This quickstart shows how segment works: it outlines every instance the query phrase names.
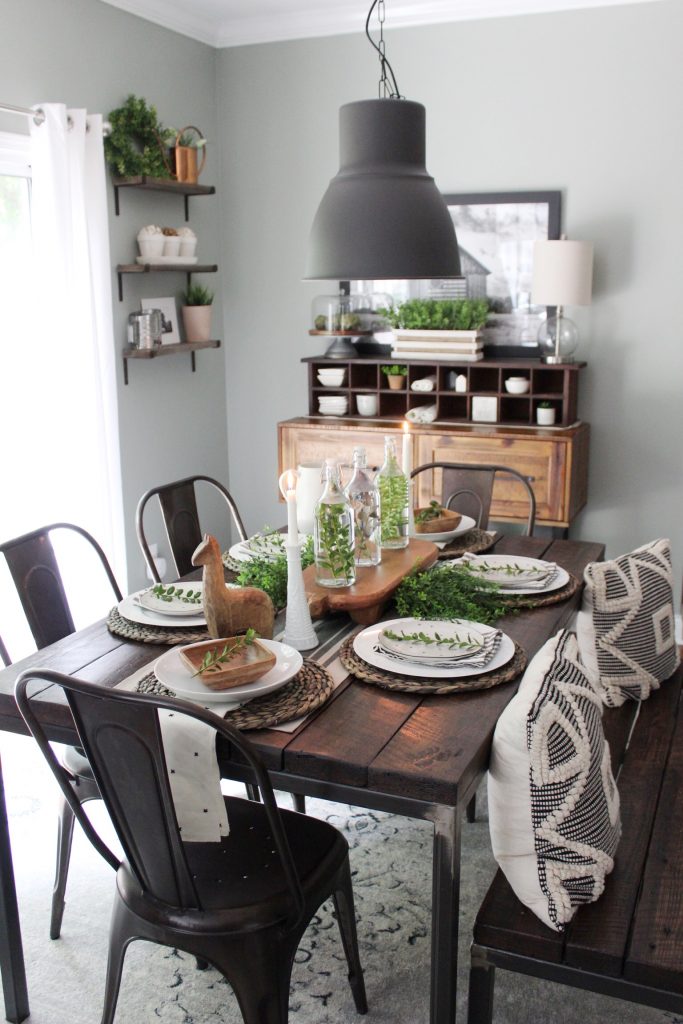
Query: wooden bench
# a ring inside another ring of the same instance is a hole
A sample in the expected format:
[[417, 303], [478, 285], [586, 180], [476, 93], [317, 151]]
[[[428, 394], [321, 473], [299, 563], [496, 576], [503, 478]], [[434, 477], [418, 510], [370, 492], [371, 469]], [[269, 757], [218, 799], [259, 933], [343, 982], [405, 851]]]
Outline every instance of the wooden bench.
[[612, 874], [607, 877], [605, 892], [597, 902], [581, 907], [563, 934], [546, 927], [517, 899], [502, 872], [498, 871], [476, 917], [472, 944], [468, 1024], [491, 1024], [496, 967], [679, 1013], [683, 1012], [683, 708], [681, 700], [682, 674], [680, 670], [639, 706], [630, 701], [618, 709], [605, 709], [603, 719], [621, 799], [623, 831]]

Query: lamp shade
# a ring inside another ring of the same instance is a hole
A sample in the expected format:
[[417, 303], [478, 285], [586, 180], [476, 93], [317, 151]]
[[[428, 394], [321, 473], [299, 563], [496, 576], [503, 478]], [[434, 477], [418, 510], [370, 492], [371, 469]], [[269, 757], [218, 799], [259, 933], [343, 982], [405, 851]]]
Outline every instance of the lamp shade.
[[419, 103], [391, 98], [361, 101], [344, 105], [340, 110], [340, 170], [330, 183], [315, 216], [311, 232], [305, 275], [305, 279], [357, 280], [443, 278], [460, 276], [460, 261], [454, 227], [445, 201], [425, 167], [425, 108]]
[[574, 305], [589, 305], [591, 301], [593, 261], [593, 243], [574, 240], [561, 239], [535, 241], [532, 287], [532, 300], [535, 304], [555, 306]]

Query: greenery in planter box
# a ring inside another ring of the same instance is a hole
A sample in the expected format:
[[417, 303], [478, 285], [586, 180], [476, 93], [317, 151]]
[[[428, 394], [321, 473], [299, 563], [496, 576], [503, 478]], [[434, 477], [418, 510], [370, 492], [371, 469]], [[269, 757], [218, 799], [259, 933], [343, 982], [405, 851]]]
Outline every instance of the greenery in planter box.
[[436, 300], [410, 299], [396, 307], [379, 310], [392, 328], [410, 330], [479, 330], [486, 322], [489, 311], [489, 303], [487, 299], [451, 299]]
[[147, 104], [146, 99], [130, 94], [122, 106], [110, 112], [108, 117], [111, 127], [110, 133], [104, 140], [105, 159], [119, 177], [132, 177], [145, 174], [155, 178], [172, 179], [172, 173], [166, 158], [165, 149], [169, 142], [169, 131], [162, 126], [155, 107]]

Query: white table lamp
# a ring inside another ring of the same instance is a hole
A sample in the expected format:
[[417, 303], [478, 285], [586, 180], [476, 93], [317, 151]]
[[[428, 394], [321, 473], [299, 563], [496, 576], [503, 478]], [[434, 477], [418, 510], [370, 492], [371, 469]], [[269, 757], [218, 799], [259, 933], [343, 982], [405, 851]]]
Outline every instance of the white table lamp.
[[532, 302], [538, 305], [557, 306], [556, 316], [548, 319], [541, 325], [538, 336], [543, 361], [550, 364], [559, 364], [573, 362], [573, 355], [578, 343], [578, 329], [572, 321], [565, 317], [563, 307], [567, 305], [587, 305], [591, 304], [593, 260], [593, 244], [589, 242], [563, 239], [535, 241], [532, 290]]

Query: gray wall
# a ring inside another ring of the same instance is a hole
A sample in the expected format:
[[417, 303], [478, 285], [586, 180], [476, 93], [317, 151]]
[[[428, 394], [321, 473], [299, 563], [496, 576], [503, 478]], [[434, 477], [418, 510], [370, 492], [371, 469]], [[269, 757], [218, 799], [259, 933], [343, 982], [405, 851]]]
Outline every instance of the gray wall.
[[[3, 0], [3, 30], [0, 36], [0, 101], [27, 106], [43, 101], [56, 101], [106, 114], [133, 92], [156, 104], [162, 123], [179, 127], [191, 123], [200, 126], [209, 140], [207, 164], [201, 181], [218, 185], [218, 129], [215, 94], [215, 50], [94, 0], [23, 0], [13, 3]], [[225, 355], [222, 349], [197, 354], [197, 373], [191, 374], [189, 357], [173, 357], [129, 364], [130, 384], [124, 388], [120, 359], [117, 368], [125, 522], [131, 587], [144, 585], [144, 572], [134, 530], [134, 513], [138, 498], [148, 487], [200, 471], [227, 481]], [[134, 261], [137, 229], [148, 223], [177, 226], [184, 224], [182, 199], [149, 192], [131, 192], [121, 196], [121, 216], [116, 219], [110, 194], [112, 264]], [[179, 295], [185, 283], [183, 275], [167, 274], [125, 280], [124, 302], [119, 304], [113, 275], [116, 350], [123, 348], [127, 313], [138, 307], [140, 297]], [[190, 200], [190, 224], [198, 235], [200, 259], [220, 264], [219, 233], [223, 195], [220, 187], [216, 197]], [[206, 511], [206, 524], [227, 538], [224, 516], [212, 504]], [[215, 336], [221, 337], [220, 288], [214, 319]], [[6, 118], [0, 125], [4, 130], [22, 130], [21, 120]], [[217, 274], [197, 279], [215, 287]], [[159, 526], [152, 522], [153, 536], [161, 538]], [[64, 372], [68, 372], [68, 351], [66, 347]]]
[[[443, 192], [562, 188], [565, 228], [571, 237], [594, 240], [596, 253], [594, 301], [589, 310], [573, 310], [583, 332], [580, 414], [592, 427], [589, 505], [571, 532], [577, 537], [606, 540], [613, 555], [658, 535], [673, 538], [679, 578], [682, 557], [681, 392], [683, 345], [671, 300], [679, 289], [681, 202], [683, 65], [680, 60], [683, 8], [680, 0], [388, 32], [388, 53], [404, 95], [427, 106], [429, 168]], [[218, 56], [218, 105], [224, 125], [222, 177], [226, 196], [226, 228], [222, 258], [227, 359], [229, 444], [232, 488], [251, 523], [282, 519], [275, 502], [276, 421], [306, 412], [306, 374], [299, 357], [319, 351], [315, 341], [307, 337], [311, 298], [327, 286], [301, 282], [309, 227], [328, 180], [337, 170], [337, 110], [342, 103], [376, 96], [377, 68], [359, 27], [358, 35], [227, 49]]]

